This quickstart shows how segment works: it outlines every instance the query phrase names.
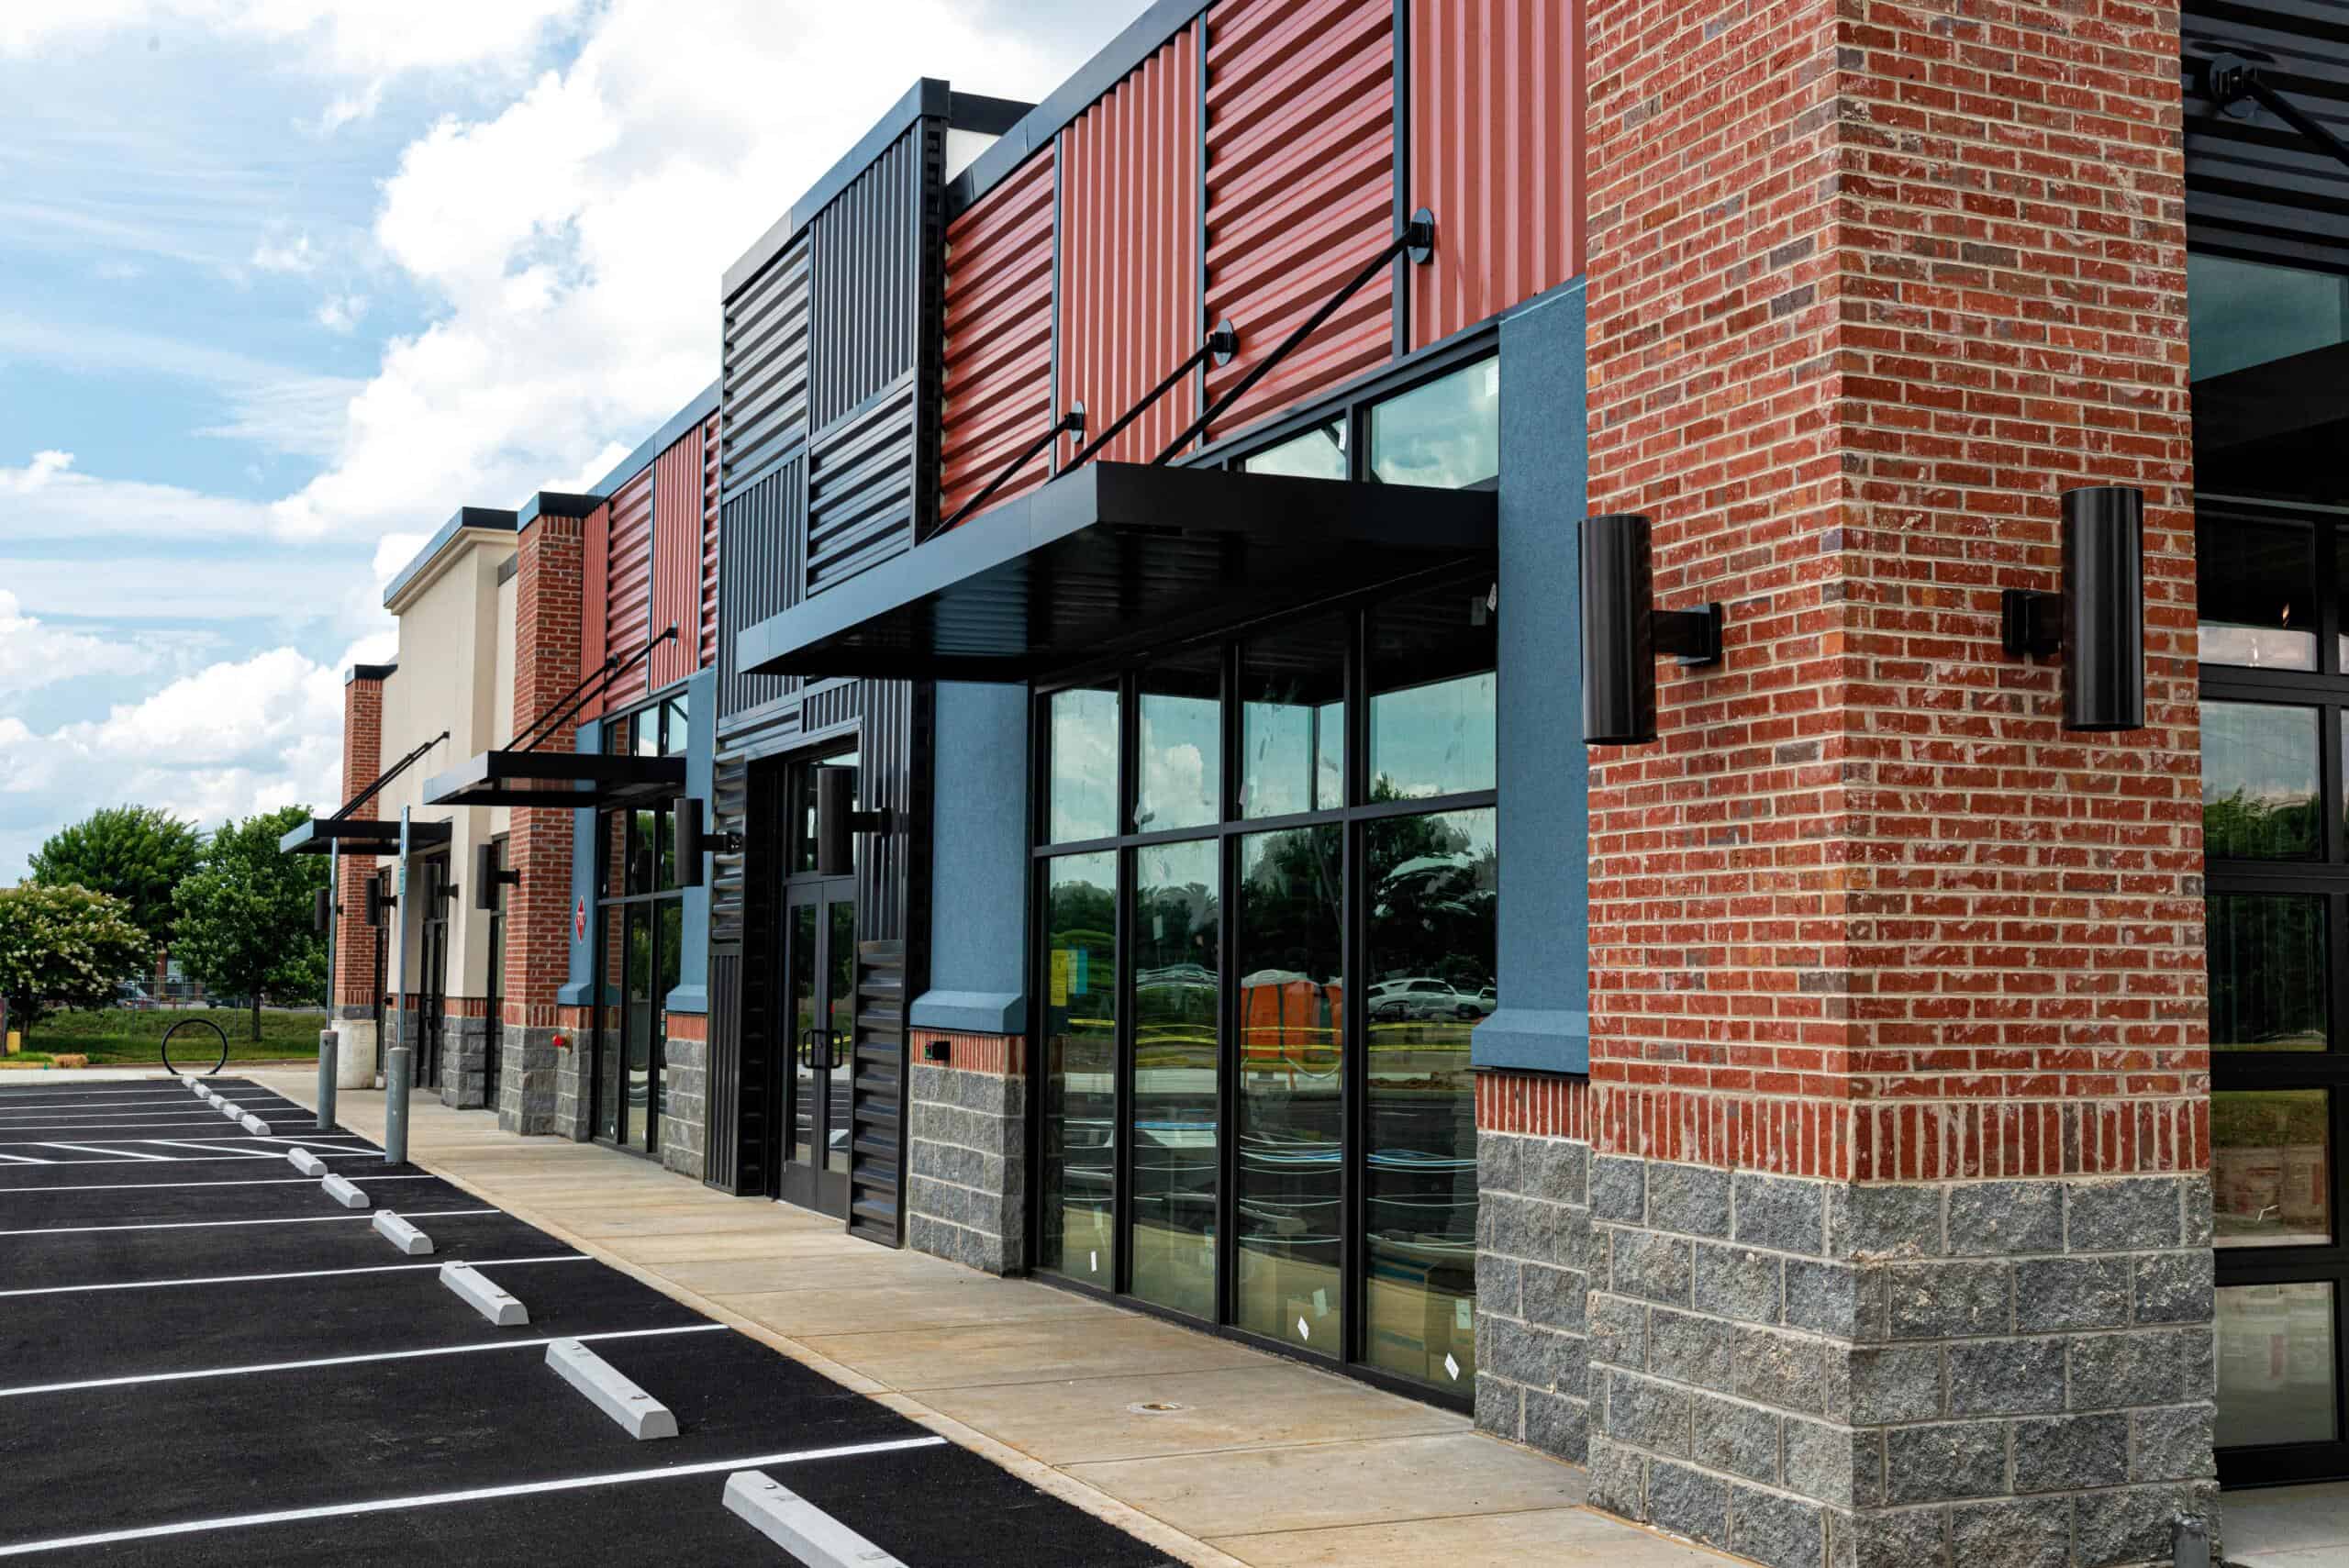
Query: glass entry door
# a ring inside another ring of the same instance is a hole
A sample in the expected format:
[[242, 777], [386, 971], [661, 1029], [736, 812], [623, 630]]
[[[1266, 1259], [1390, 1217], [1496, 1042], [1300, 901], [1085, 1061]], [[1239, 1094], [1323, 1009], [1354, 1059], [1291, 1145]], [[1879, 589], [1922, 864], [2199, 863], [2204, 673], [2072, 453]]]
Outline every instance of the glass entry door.
[[417, 882], [422, 892], [421, 950], [417, 998], [417, 1035], [413, 1068], [415, 1087], [436, 1089], [440, 1087], [445, 1018], [450, 920], [449, 862], [441, 857], [422, 862]]
[[785, 1202], [846, 1218], [852, 1133], [850, 1115], [854, 1065], [857, 967], [855, 883], [852, 877], [794, 880], [785, 885], [783, 955], [788, 1002], [786, 1048], [790, 1054], [785, 1125], [789, 1129], [778, 1195]]

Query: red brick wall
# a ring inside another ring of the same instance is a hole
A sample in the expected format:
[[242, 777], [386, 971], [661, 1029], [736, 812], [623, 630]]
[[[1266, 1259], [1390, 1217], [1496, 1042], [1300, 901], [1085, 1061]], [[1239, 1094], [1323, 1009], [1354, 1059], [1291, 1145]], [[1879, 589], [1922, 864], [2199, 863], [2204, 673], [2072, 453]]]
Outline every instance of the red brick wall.
[[[333, 957], [333, 993], [337, 1008], [371, 1009], [379, 985], [374, 959], [373, 929], [366, 924], [366, 882], [375, 874], [376, 858], [346, 854], [340, 857]], [[342, 800], [348, 800], [374, 781], [380, 772], [384, 684], [381, 679], [353, 676], [346, 681], [343, 706]]]
[[[503, 1009], [505, 1024], [544, 1028], [557, 1025], [555, 996], [568, 977], [572, 914], [573, 812], [566, 808], [516, 807], [512, 812], [507, 863], [521, 878], [507, 894]], [[540, 517], [519, 535], [517, 570], [514, 708], [518, 726], [526, 728], [578, 683], [581, 673], [583, 592], [588, 529], [605, 527], [602, 509], [588, 518]], [[573, 751], [575, 728], [565, 723], [537, 743], [537, 750]]]
[[[1593, 0], [1588, 40], [1590, 507], [1654, 516], [1659, 604], [1728, 604], [1727, 663], [1691, 672], [1663, 663], [1658, 743], [1592, 753], [1593, 1140], [1609, 1151], [1859, 1179], [2189, 1169], [2207, 1162], [2207, 1051], [2176, 12], [2119, 1], [1865, 4], [1780, 0], [1720, 13], [1656, 0]], [[2007, 660], [1998, 648], [1998, 590], [2057, 585], [2058, 492], [2099, 482], [2147, 491], [2149, 728], [2115, 737], [2062, 731], [2055, 668]]]

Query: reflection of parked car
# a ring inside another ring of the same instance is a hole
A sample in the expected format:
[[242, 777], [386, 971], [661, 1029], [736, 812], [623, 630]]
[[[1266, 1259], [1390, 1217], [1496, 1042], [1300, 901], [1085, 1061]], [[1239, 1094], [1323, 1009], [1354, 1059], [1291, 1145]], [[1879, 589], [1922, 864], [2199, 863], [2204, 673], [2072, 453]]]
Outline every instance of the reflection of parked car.
[[1445, 981], [1426, 976], [1377, 983], [1369, 988], [1367, 997], [1370, 1017], [1374, 1021], [1386, 1021], [1476, 1018], [1483, 1015], [1475, 997], [1460, 992]]
[[1480, 989], [1475, 999], [1475, 1005], [1479, 1013], [1486, 1016], [1491, 1015], [1497, 1009], [1497, 985], [1487, 984]]

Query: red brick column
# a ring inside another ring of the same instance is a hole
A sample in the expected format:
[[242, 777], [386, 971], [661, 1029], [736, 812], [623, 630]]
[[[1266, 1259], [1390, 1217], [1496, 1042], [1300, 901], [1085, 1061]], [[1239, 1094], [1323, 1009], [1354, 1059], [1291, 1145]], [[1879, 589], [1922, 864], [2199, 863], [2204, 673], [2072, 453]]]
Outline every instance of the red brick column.
[[[573, 812], [567, 808], [514, 808], [507, 855], [520, 882], [507, 891], [504, 957], [500, 1126], [535, 1134], [556, 1130], [558, 993], [568, 978], [572, 913]], [[586, 528], [601, 519], [540, 516], [521, 529], [517, 556], [514, 711], [517, 731], [526, 728], [575, 686], [581, 676], [581, 630]], [[575, 730], [566, 723], [537, 743], [539, 751], [572, 751]]]
[[[366, 883], [375, 874], [375, 857], [345, 853], [340, 856], [333, 960], [333, 993], [338, 1018], [372, 1018], [381, 982], [375, 967], [373, 932], [365, 920]], [[384, 684], [390, 672], [389, 666], [356, 665], [346, 676], [343, 725], [342, 799], [346, 801], [374, 782], [380, 772]]]
[[[2121, 0], [1766, 1], [1721, 12], [1643, 0], [1591, 0], [1587, 41], [1589, 507], [1654, 517], [1660, 606], [1727, 605], [1727, 662], [1703, 670], [1662, 663], [1659, 741], [1592, 753], [1592, 1501], [1770, 1562], [1969, 1562], [1968, 1529], [1991, 1529], [2001, 1562], [2165, 1559], [2167, 1513], [2208, 1505], [2208, 1096], [2178, 15]], [[2147, 498], [2149, 728], [2120, 736], [2064, 732], [2054, 668], [2000, 651], [1999, 590], [2058, 586], [2058, 494], [2093, 483], [2142, 486]], [[2047, 1298], [2043, 1278], [2089, 1263], [2187, 1283], [2115, 1320]], [[2141, 1359], [2177, 1373], [2131, 1382], [2110, 1369]], [[1717, 1336], [1720, 1367], [1688, 1347]]]

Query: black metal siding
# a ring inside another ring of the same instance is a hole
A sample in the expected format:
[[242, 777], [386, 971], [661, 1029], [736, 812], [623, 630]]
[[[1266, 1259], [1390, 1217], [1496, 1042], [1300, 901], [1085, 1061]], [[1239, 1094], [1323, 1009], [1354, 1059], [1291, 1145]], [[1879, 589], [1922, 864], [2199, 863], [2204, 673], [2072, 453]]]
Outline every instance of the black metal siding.
[[924, 153], [928, 121], [918, 121], [818, 216], [810, 228], [815, 264], [809, 408], [812, 428], [819, 433], [913, 368], [918, 345], [918, 317], [923, 302], [921, 245], [926, 187]]
[[916, 414], [919, 400], [917, 378], [909, 372], [866, 406], [821, 436], [809, 454], [804, 592], [818, 593], [908, 549], [913, 542], [918, 495]]
[[740, 630], [785, 610], [797, 600], [793, 587], [802, 580], [800, 562], [806, 542], [807, 466], [804, 452], [772, 471], [724, 504], [720, 524], [721, 573], [718, 676], [718, 728], [721, 735], [768, 720], [796, 697], [797, 677], [742, 674], [737, 671], [735, 648]]
[[707, 961], [711, 1005], [707, 1051], [706, 1142], [707, 1153], [705, 1184], [737, 1195], [750, 1190], [742, 1184], [741, 1091], [741, 953], [739, 946], [713, 946]]
[[750, 479], [803, 439], [807, 431], [810, 335], [809, 247], [803, 238], [724, 304], [720, 488], [727, 492]]
[[2269, 58], [2263, 70], [2267, 83], [2339, 136], [2349, 137], [2349, 9], [2333, 0], [2204, 0], [2187, 8], [2181, 22], [2188, 49], [2185, 114], [2188, 230], [2196, 246], [2259, 258], [2343, 266], [2349, 241], [2349, 169], [2266, 110], [2245, 102], [2228, 114], [2214, 113], [2195, 56], [2210, 46], [2232, 48]]

